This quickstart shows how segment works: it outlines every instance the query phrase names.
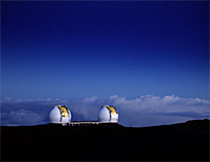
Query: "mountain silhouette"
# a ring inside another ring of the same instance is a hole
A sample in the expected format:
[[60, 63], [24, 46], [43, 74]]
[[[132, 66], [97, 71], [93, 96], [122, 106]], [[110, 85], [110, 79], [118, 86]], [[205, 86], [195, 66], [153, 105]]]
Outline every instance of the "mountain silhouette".
[[12, 161], [15, 160], [52, 160], [56, 161], [65, 160], [71, 161], [76, 160], [107, 160], [109, 161], [116, 160], [172, 160], [209, 161], [209, 122], [208, 118], [203, 120], [193, 120], [185, 123], [181, 123], [170, 125], [166, 125], [147, 127], [125, 127], [121, 125], [113, 124], [94, 125], [84, 126], [77, 126], [73, 127], [56, 125], [51, 124], [32, 126], [1, 126], [1, 161], [8, 160]]

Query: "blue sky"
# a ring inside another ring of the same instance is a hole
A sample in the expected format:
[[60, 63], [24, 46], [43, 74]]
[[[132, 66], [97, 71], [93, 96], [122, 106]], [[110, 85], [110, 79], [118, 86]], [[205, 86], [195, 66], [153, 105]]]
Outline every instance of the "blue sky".
[[28, 2], [20, 1], [18, 2], [1, 2], [1, 96], [2, 102], [31, 100], [36, 101], [40, 99], [47, 100], [68, 100], [79, 101], [85, 98], [90, 98], [94, 96], [101, 99], [108, 99], [112, 96], [116, 95], [120, 98], [125, 97], [127, 100], [132, 101], [143, 96], [149, 95], [156, 96], [163, 98], [167, 96], [177, 96], [181, 98], [199, 98], [203, 100], [209, 100], [209, 1], [203, 1], [184, 2], [180, 1], [155, 1], [147, 2], [136, 1], [130, 2], [126, 1], [108, 2], [110, 1], [96, 2], [92, 1], [80, 2], [67, 1], [59, 2], [54, 2], [50, 1], [44, 2]]

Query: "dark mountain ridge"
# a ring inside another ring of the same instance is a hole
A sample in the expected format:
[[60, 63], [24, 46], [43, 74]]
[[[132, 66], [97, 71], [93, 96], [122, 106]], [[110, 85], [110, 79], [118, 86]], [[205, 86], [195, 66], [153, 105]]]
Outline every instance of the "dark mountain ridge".
[[75, 160], [152, 160], [174, 160], [209, 161], [209, 119], [204, 120], [195, 120], [177, 124], [135, 128], [131, 127], [126, 127], [119, 125], [106, 124], [102, 125], [77, 126], [73, 127], [48, 124], [47, 125], [27, 126], [1, 126], [1, 160], [50, 160], [66, 160], [70, 161]]

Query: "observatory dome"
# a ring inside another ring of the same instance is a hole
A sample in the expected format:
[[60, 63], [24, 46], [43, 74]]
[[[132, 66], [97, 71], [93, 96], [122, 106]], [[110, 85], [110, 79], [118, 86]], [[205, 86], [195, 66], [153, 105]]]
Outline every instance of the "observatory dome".
[[50, 123], [61, 124], [65, 124], [70, 122], [71, 120], [71, 114], [70, 110], [68, 110], [66, 106], [64, 106], [56, 105], [51, 111], [49, 115]]
[[107, 122], [118, 123], [118, 119], [119, 117], [118, 113], [115, 107], [113, 106], [105, 105], [101, 107], [98, 114], [98, 118], [99, 122]]

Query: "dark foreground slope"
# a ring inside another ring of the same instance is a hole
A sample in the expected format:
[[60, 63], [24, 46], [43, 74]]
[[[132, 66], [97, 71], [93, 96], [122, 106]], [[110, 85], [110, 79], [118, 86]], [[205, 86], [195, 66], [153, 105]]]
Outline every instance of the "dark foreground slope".
[[81, 127], [63, 127], [52, 125], [26, 126], [14, 127], [1, 127], [1, 155], [2, 161], [7, 160], [85, 160], [161, 160], [181, 160], [200, 161], [202, 160], [209, 161], [209, 120], [198, 120], [194, 121], [190, 121], [182, 124], [177, 124], [165, 126], [161, 126], [138, 128], [131, 128], [118, 125], [87, 126]]

